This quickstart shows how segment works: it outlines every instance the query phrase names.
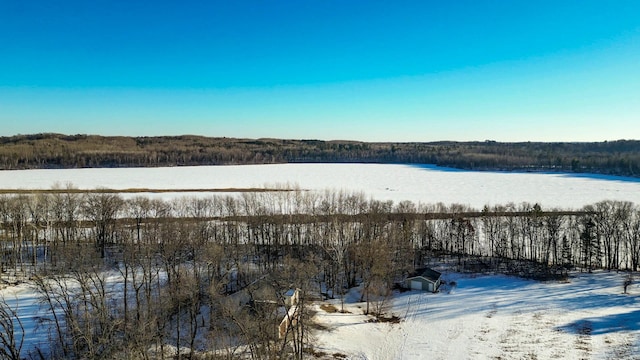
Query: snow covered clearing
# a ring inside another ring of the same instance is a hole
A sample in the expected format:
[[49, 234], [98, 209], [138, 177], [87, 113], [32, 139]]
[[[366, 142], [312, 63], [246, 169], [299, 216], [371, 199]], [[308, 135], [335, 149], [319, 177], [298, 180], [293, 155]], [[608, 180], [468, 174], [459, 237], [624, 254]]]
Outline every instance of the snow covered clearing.
[[[445, 204], [459, 203], [478, 208], [488, 205], [528, 202], [539, 203], [544, 207], [577, 208], [604, 200], [622, 200], [640, 203], [640, 179], [585, 174], [481, 172], [455, 170], [427, 165], [369, 164], [276, 164], [270, 165], [212, 166], [155, 168], [108, 168], [86, 169], [22, 170], [0, 172], [0, 189], [49, 189], [56, 184], [63, 187], [69, 182], [81, 189], [109, 188], [122, 190], [136, 188], [161, 189], [207, 189], [272, 187], [268, 184], [295, 184], [301, 188], [314, 191], [337, 190], [359, 192], [378, 200], [399, 202], [405, 200], [430, 204], [441, 202]], [[162, 193], [144, 195], [168, 199], [186, 196], [204, 197], [211, 193]], [[131, 198], [135, 193], [122, 195]]]
[[[500, 275], [475, 276], [456, 273], [446, 273], [442, 275], [446, 283], [437, 294], [415, 291], [394, 294], [387, 315], [400, 317], [400, 322], [375, 322], [373, 317], [364, 315], [365, 303], [360, 303], [358, 291], [353, 291], [345, 297], [345, 313], [324, 310], [328, 302], [340, 310], [340, 299], [318, 302], [313, 305], [316, 314], [313, 320], [326, 330], [316, 330], [314, 334], [316, 354], [324, 358], [370, 359], [640, 359], [640, 286], [636, 282], [628, 288], [628, 294], [623, 294], [624, 273], [600, 271], [592, 274], [574, 273], [568, 282], [541, 282]], [[0, 293], [11, 307], [17, 310], [25, 329], [24, 355], [37, 346], [46, 352], [50, 334], [41, 322], [45, 314], [32, 287], [26, 284], [4, 288]]]
[[[316, 337], [318, 354], [324, 354], [325, 358], [368, 359], [634, 359], [640, 358], [640, 287], [636, 284], [629, 288], [629, 293], [624, 295], [622, 285], [626, 275], [621, 273], [598, 272], [593, 274], [574, 274], [568, 282], [542, 282], [498, 275], [476, 277], [455, 273], [444, 274], [443, 279], [457, 284], [444, 286], [437, 294], [415, 291], [394, 294], [389, 314], [396, 315], [402, 319], [399, 323], [385, 322], [370, 322], [372, 317], [363, 315], [364, 303], [354, 302], [358, 298], [352, 296], [345, 308], [350, 313], [326, 312], [317, 303], [315, 321], [328, 330], [317, 330]], [[340, 308], [340, 299], [327, 301]]]

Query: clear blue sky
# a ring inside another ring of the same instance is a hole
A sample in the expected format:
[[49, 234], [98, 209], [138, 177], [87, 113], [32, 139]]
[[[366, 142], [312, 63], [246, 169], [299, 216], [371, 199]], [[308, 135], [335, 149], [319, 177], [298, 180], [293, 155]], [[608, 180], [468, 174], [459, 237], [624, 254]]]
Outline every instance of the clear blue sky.
[[0, 135], [47, 132], [117, 135], [168, 135], [187, 134], [255, 138], [262, 137], [380, 141], [486, 140], [513, 141], [593, 141], [640, 138], [640, 1], [548, 0], [388, 1], [312, 0], [280, 1], [200, 1], [34, 0], [26, 1], [0, 0]]

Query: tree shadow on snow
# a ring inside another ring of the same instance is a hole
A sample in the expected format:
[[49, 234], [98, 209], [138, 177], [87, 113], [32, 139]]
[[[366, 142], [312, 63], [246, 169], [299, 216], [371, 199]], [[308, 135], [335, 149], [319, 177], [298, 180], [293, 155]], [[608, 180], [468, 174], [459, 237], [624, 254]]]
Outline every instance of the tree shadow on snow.
[[596, 335], [609, 334], [619, 332], [631, 332], [640, 331], [640, 310], [636, 310], [625, 313], [613, 314], [600, 317], [590, 317], [574, 321], [556, 328], [558, 330], [581, 335]]
[[585, 292], [584, 294], [577, 293], [573, 296], [568, 296], [558, 299], [554, 299], [553, 302], [559, 305], [560, 308], [572, 311], [575, 310], [598, 309], [622, 306], [631, 306], [637, 303], [637, 297], [635, 296], [608, 294], [597, 294]]
[[[636, 295], [626, 295], [619, 293], [599, 293], [612, 285], [597, 283], [592, 284], [572, 283], [550, 283], [546, 284], [535, 281], [500, 275], [496, 276], [465, 277], [454, 278], [457, 284], [456, 289], [450, 293], [425, 294], [425, 301], [429, 301], [428, 306], [421, 307], [416, 314], [429, 311], [431, 318], [448, 318], [461, 316], [470, 312], [483, 312], [493, 310], [524, 313], [549, 310], [554, 311], [562, 311], [599, 310], [622, 306], [634, 306], [640, 298]], [[471, 301], [462, 303], [463, 306], [452, 308], [448, 301], [444, 301], [448, 296], [461, 297], [469, 297]]]
[[589, 173], [577, 173], [562, 171], [558, 171], [542, 170], [538, 171], [516, 170], [476, 170], [456, 168], [434, 165], [436, 164], [406, 164], [409, 166], [420, 169], [444, 172], [458, 172], [462, 173], [465, 172], [507, 174], [533, 174], [552, 175], [567, 178], [579, 178], [595, 180], [626, 182], [630, 182], [635, 183], [640, 182], [640, 178], [635, 177]]

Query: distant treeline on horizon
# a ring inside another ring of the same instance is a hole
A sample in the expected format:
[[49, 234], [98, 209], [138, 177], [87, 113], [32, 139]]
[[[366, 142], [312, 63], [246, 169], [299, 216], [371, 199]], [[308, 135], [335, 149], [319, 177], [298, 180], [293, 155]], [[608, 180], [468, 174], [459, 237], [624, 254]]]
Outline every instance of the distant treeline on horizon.
[[582, 172], [635, 177], [640, 176], [640, 140], [623, 140], [599, 142], [530, 142], [508, 143], [491, 141], [475, 142], [373, 142], [272, 139], [247, 139], [185, 135], [181, 136], [138, 137], [48, 134], [40, 134], [0, 137], [0, 169], [84, 168], [89, 167], [145, 167], [298, 163], [417, 163], [473, 170]]

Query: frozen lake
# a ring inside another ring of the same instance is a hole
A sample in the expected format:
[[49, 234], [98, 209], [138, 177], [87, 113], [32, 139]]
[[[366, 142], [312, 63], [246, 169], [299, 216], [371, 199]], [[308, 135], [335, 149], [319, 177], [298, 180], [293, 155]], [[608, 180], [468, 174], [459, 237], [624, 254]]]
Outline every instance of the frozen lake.
[[[312, 191], [336, 190], [359, 191], [374, 199], [399, 201], [408, 200], [418, 203], [458, 203], [480, 208], [486, 205], [528, 202], [533, 203], [538, 202], [544, 207], [577, 208], [603, 200], [624, 200], [640, 204], [640, 179], [585, 174], [484, 172], [457, 170], [427, 165], [377, 164], [277, 164], [269, 165], [213, 166], [153, 168], [124, 168], [0, 171], [0, 189], [48, 189], [57, 184], [64, 186], [68, 182], [81, 189], [107, 188], [116, 189], [143, 188], [160, 189], [194, 189], [268, 187], [278, 184], [288, 184]], [[187, 195], [184, 193], [164, 193], [151, 195], [167, 199]], [[209, 196], [207, 193], [193, 193], [197, 196]]]

